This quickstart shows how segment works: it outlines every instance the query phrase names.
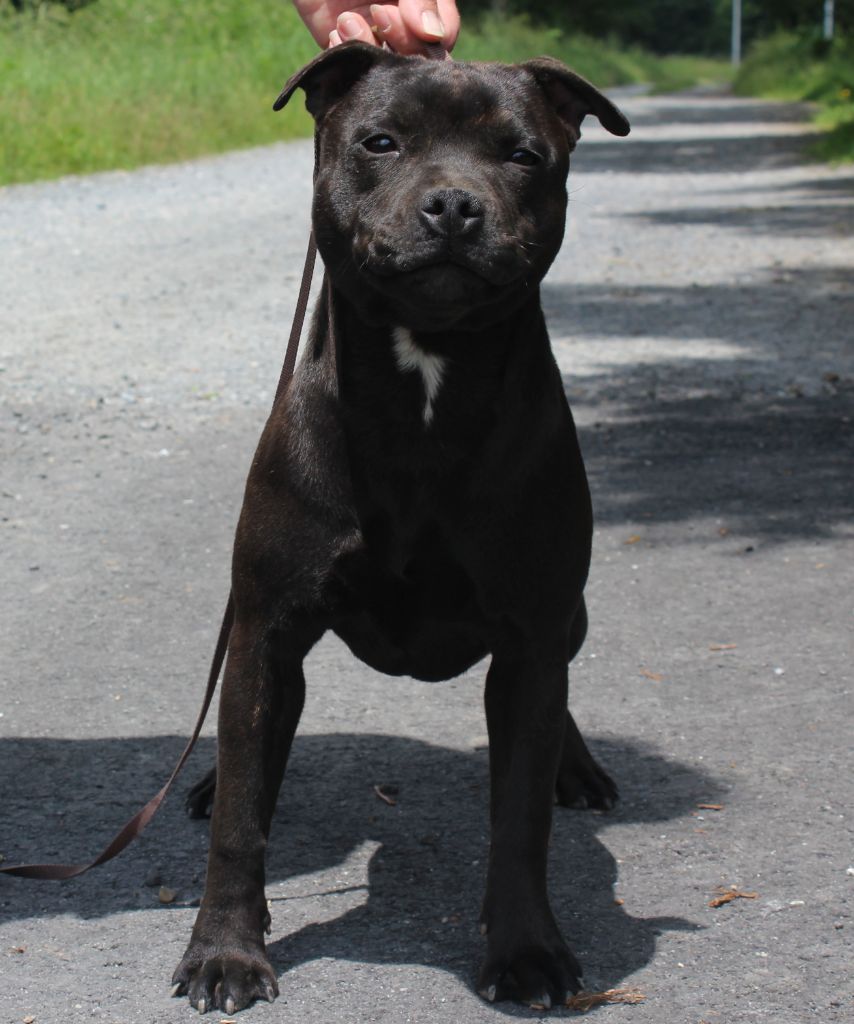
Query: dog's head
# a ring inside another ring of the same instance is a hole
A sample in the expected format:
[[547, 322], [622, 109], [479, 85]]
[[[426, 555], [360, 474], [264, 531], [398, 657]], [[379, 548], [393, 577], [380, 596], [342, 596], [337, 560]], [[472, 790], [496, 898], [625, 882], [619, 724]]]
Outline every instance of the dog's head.
[[367, 44], [351, 43], [325, 51], [289, 80], [274, 106], [279, 110], [299, 86], [306, 92], [306, 105], [316, 121], [318, 153], [313, 218], [318, 247], [334, 282], [370, 322], [402, 324], [422, 331], [498, 320], [519, 304], [545, 274], [560, 247], [564, 232], [569, 156], [579, 137], [582, 118], [593, 113], [612, 134], [626, 135], [630, 128], [623, 114], [594, 87], [555, 59], [541, 58], [517, 65], [427, 61], [419, 57], [403, 57]]

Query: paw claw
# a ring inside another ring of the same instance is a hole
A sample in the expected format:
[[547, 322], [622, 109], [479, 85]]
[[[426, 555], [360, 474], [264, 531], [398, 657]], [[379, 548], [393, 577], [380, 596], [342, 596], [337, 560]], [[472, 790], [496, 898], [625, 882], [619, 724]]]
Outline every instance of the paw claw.
[[496, 986], [493, 984], [487, 988], [479, 991], [481, 997], [490, 1002], [495, 1002], [497, 993]]
[[190, 1003], [201, 1015], [218, 1009], [222, 1016], [230, 1016], [260, 998], [272, 1002], [279, 993], [273, 970], [265, 956], [260, 940], [253, 937], [227, 951], [216, 947], [212, 940], [191, 945], [173, 977], [172, 995], [189, 994]]
[[511, 934], [509, 938], [496, 927], [490, 937], [486, 959], [479, 976], [478, 992], [485, 999], [493, 1003], [496, 999], [513, 1000], [536, 1011], [549, 1011], [559, 1003], [564, 993], [575, 988], [580, 969], [572, 953], [563, 941], [553, 922], [546, 920], [553, 932], [545, 943], [540, 939], [546, 932], [546, 924], [542, 925], [539, 936]]
[[172, 987], [170, 991], [170, 997], [174, 998], [182, 994], [182, 989], [183, 987], [181, 982], [176, 982]]
[[584, 981], [581, 975], [578, 975], [574, 983], [574, 987], [566, 990], [563, 1001], [563, 1005], [568, 1006], [575, 995], [585, 990]]

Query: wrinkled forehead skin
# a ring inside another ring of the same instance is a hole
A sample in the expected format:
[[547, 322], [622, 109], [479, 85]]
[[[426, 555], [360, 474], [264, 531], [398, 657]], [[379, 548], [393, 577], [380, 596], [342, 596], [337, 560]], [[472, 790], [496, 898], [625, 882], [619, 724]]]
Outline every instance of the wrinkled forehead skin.
[[379, 65], [367, 72], [327, 114], [323, 121], [321, 136], [324, 161], [329, 162], [330, 151], [346, 140], [349, 132], [380, 123], [388, 130], [419, 133], [413, 141], [418, 151], [428, 153], [450, 143], [456, 148], [478, 150], [489, 141], [502, 142], [512, 138], [537, 137], [553, 146], [558, 170], [565, 175], [568, 168], [569, 145], [565, 129], [531, 74], [522, 68], [510, 65], [431, 61], [411, 59], [397, 66]]

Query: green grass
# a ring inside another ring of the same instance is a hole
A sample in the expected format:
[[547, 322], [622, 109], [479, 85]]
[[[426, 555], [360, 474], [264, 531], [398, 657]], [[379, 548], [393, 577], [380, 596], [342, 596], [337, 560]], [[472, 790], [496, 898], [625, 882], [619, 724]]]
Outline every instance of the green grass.
[[854, 162], [854, 37], [839, 36], [830, 45], [812, 37], [801, 37], [785, 33], [780, 33], [761, 41], [753, 47], [734, 82], [734, 90], [740, 95], [753, 95], [786, 100], [811, 101], [817, 104], [816, 122], [826, 130], [810, 148], [816, 157], [832, 162]]
[[0, 182], [5, 183], [174, 160], [267, 142], [309, 132], [310, 121], [300, 102], [275, 115], [270, 106], [288, 75], [315, 54], [315, 45], [289, 3], [228, 0], [102, 0], [62, 18], [52, 6], [50, 17], [35, 19], [0, 9]]
[[[275, 115], [270, 108], [286, 77], [315, 54], [315, 45], [287, 0], [98, 0], [70, 15], [55, 3], [41, 6], [39, 16], [16, 14], [7, 0], [0, 1], [0, 184], [171, 161], [308, 134], [311, 122], [299, 101]], [[536, 28], [520, 17], [505, 22], [489, 17], [477, 25], [468, 21], [456, 53], [462, 59], [519, 60], [545, 53], [559, 57], [602, 87], [641, 81], [658, 88], [681, 88], [707, 76], [721, 77], [721, 64], [678, 58], [661, 58], [548, 29]]]
[[506, 19], [486, 16], [474, 23], [466, 22], [454, 55], [460, 59], [515, 62], [543, 54], [549, 54], [560, 59], [601, 88], [624, 84], [644, 83], [656, 91], [676, 91], [698, 84], [727, 81], [731, 76], [730, 65], [725, 61], [696, 57], [655, 55], [641, 49], [622, 46], [615, 41], [597, 39], [568, 32], [559, 28], [548, 28], [532, 25], [523, 15]]

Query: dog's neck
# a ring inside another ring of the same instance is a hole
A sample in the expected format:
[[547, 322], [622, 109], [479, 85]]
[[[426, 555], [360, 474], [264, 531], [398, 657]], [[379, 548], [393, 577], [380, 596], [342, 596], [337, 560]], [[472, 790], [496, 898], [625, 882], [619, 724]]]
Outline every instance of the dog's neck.
[[[333, 316], [328, 318], [325, 294], [314, 328], [322, 333], [316, 339], [315, 350], [322, 349], [329, 373], [335, 376], [339, 401], [346, 409], [357, 411], [361, 422], [407, 422], [418, 434], [435, 437], [457, 429], [451, 420], [464, 420], [467, 434], [479, 419], [494, 417], [499, 407], [516, 403], [515, 392], [524, 383], [530, 369], [552, 359], [537, 288], [528, 299], [508, 316], [479, 330], [420, 331], [417, 327], [395, 323], [369, 323], [343, 294], [333, 290]], [[444, 396], [457, 391], [457, 400], [444, 403]], [[327, 325], [332, 320], [334, 339], [330, 345]]]
[[[400, 364], [401, 369], [413, 370], [413, 360], [423, 365], [422, 353], [427, 357], [438, 356], [446, 366], [452, 364], [466, 367], [467, 372], [493, 374], [501, 371], [506, 363], [514, 360], [520, 347], [520, 338], [544, 334], [544, 327], [538, 287], [532, 287], [521, 303], [490, 320], [485, 310], [481, 323], [471, 327], [471, 321], [438, 329], [402, 318], [380, 316], [372, 308], [366, 315], [342, 292], [333, 287], [331, 293], [334, 309], [331, 321], [334, 325], [335, 343], [333, 347], [344, 346], [341, 356], [355, 355], [361, 360], [384, 349], [387, 357]], [[330, 293], [323, 291], [317, 326], [325, 328], [330, 321], [327, 310]]]

